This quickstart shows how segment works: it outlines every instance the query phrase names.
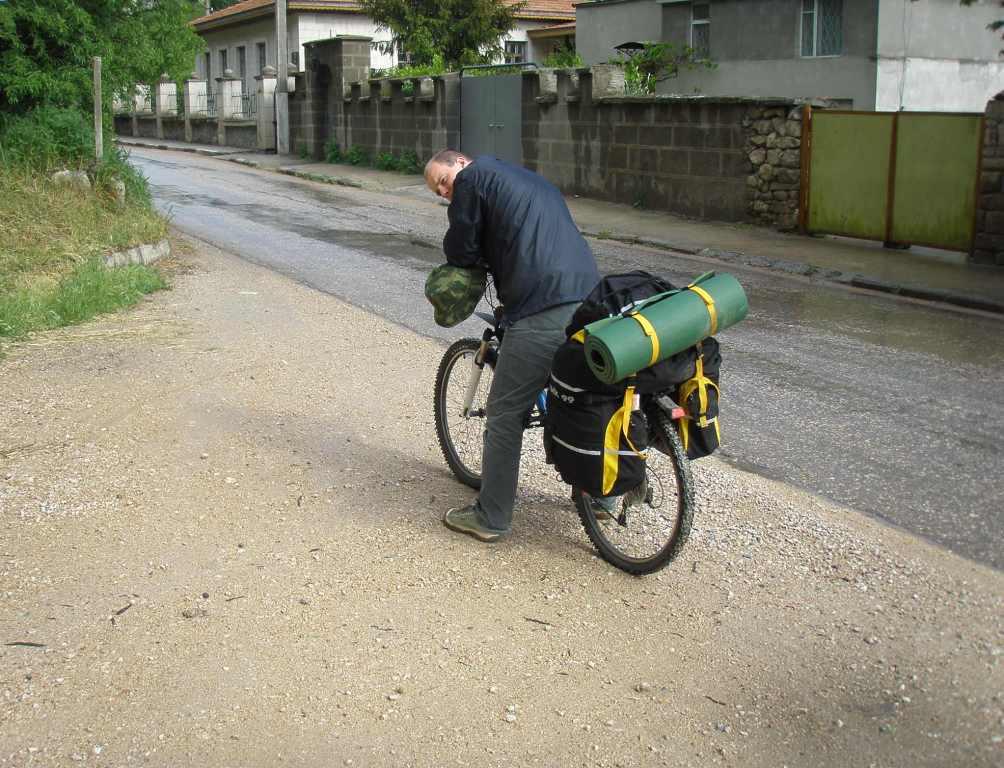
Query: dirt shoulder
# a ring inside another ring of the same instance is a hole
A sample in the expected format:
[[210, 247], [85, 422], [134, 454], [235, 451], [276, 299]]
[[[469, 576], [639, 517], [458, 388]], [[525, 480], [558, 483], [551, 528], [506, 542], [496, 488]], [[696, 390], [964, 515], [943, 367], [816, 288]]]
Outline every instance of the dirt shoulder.
[[595, 558], [561, 485], [531, 456], [512, 538], [488, 547], [444, 529], [439, 516], [471, 495], [449, 476], [435, 443], [430, 389], [442, 347], [372, 315], [205, 245], [189, 248], [171, 291], [157, 294], [135, 309], [85, 326], [47, 334], [10, 350], [0, 370], [0, 765], [324, 766], [347, 765], [996, 766], [1004, 759], [1004, 712], [999, 669], [1004, 636], [1001, 574], [948, 554], [850, 511], [713, 461], [695, 467], [701, 491], [693, 538], [679, 560], [657, 577], [631, 579]]

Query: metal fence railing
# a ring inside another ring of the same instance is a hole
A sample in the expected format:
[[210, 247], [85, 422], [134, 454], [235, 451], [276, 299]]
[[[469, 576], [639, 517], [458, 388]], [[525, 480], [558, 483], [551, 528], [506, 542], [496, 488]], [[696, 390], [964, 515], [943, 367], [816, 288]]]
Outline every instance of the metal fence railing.
[[208, 117], [217, 117], [217, 94], [212, 91], [207, 91], [205, 99], [205, 115]]
[[231, 112], [233, 118], [236, 119], [250, 120], [255, 118], [257, 114], [257, 99], [256, 94], [243, 93], [232, 97]]

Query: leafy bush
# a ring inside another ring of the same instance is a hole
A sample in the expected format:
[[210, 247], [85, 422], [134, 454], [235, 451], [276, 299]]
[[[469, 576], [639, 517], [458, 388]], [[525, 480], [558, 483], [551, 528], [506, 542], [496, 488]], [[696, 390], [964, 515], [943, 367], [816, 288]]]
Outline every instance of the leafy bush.
[[79, 110], [46, 106], [41, 106], [21, 116], [0, 116], [0, 163], [7, 165], [22, 165], [44, 170], [59, 165], [81, 168], [94, 158], [94, 134], [92, 125]]
[[343, 157], [338, 144], [333, 140], [328, 140], [324, 146], [324, 152], [327, 163], [338, 163], [343, 161]]
[[709, 59], [700, 55], [695, 49], [689, 46], [676, 47], [673, 43], [663, 42], [656, 43], [647, 42], [642, 49], [612, 63], [624, 66], [626, 93], [634, 95], [654, 94], [657, 83], [677, 76], [681, 67], [692, 70], [699, 66], [713, 70], [717, 65]]
[[447, 70], [444, 62], [442, 56], [437, 55], [433, 59], [431, 63], [426, 65], [406, 66], [400, 66], [384, 69], [371, 69], [371, 78], [402, 78], [432, 76], [436, 76], [445, 74]]
[[402, 153], [397, 160], [396, 168], [399, 172], [407, 174], [417, 174], [423, 170], [417, 155], [414, 151], [408, 150]]
[[574, 49], [567, 48], [563, 48], [553, 52], [543, 59], [542, 65], [546, 68], [562, 69], [579, 68], [584, 66], [582, 58]]
[[355, 166], [366, 165], [370, 165], [370, 156], [365, 150], [357, 146], [352, 146], [344, 156], [344, 161]]
[[398, 166], [398, 160], [391, 152], [381, 152], [376, 157], [374, 161], [374, 165], [377, 169], [387, 171], [392, 170], [396, 170]]

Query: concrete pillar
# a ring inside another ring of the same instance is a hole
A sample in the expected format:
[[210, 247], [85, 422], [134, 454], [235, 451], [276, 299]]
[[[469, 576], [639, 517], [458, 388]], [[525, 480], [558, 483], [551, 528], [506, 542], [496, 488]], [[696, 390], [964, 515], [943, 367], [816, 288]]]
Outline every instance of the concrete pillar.
[[192, 142], [192, 126], [191, 122], [193, 115], [205, 115], [207, 106], [206, 93], [206, 81], [194, 74], [186, 79], [183, 88], [185, 128], [185, 141]]
[[152, 110], [155, 118], [155, 134], [157, 139], [162, 140], [164, 137], [163, 131], [162, 116], [164, 105], [161, 101], [160, 94], [160, 83], [167, 75], [163, 74], [161, 80], [150, 87], [150, 98]]
[[161, 77], [157, 85], [157, 91], [158, 113], [162, 115], [177, 115], [177, 86], [165, 72]]
[[233, 119], [235, 112], [239, 112], [239, 103], [235, 106], [234, 97], [242, 96], [242, 83], [234, 74], [232, 70], [226, 68], [222, 77], [216, 78], [217, 84], [217, 91], [216, 102], [218, 118], [218, 143], [221, 147], [226, 145], [225, 126], [226, 121]]
[[257, 148], [263, 150], [274, 148], [276, 143], [275, 126], [275, 93], [277, 82], [277, 70], [270, 66], [266, 66], [260, 75], [256, 76], [257, 86]]
[[591, 66], [592, 76], [592, 100], [607, 97], [617, 97], [625, 95], [625, 76], [623, 67], [617, 65], [601, 64]]

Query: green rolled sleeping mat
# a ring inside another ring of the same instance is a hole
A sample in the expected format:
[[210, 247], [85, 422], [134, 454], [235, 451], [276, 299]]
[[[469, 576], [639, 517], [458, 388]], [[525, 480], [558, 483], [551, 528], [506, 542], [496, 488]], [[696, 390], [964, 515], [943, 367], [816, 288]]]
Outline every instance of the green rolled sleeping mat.
[[584, 351], [589, 367], [598, 379], [607, 384], [618, 382], [656, 363], [693, 346], [704, 339], [737, 323], [746, 317], [748, 309], [747, 297], [738, 281], [732, 275], [710, 272], [702, 275], [686, 288], [657, 295], [643, 302], [624, 315], [602, 319], [588, 325], [584, 330]]

